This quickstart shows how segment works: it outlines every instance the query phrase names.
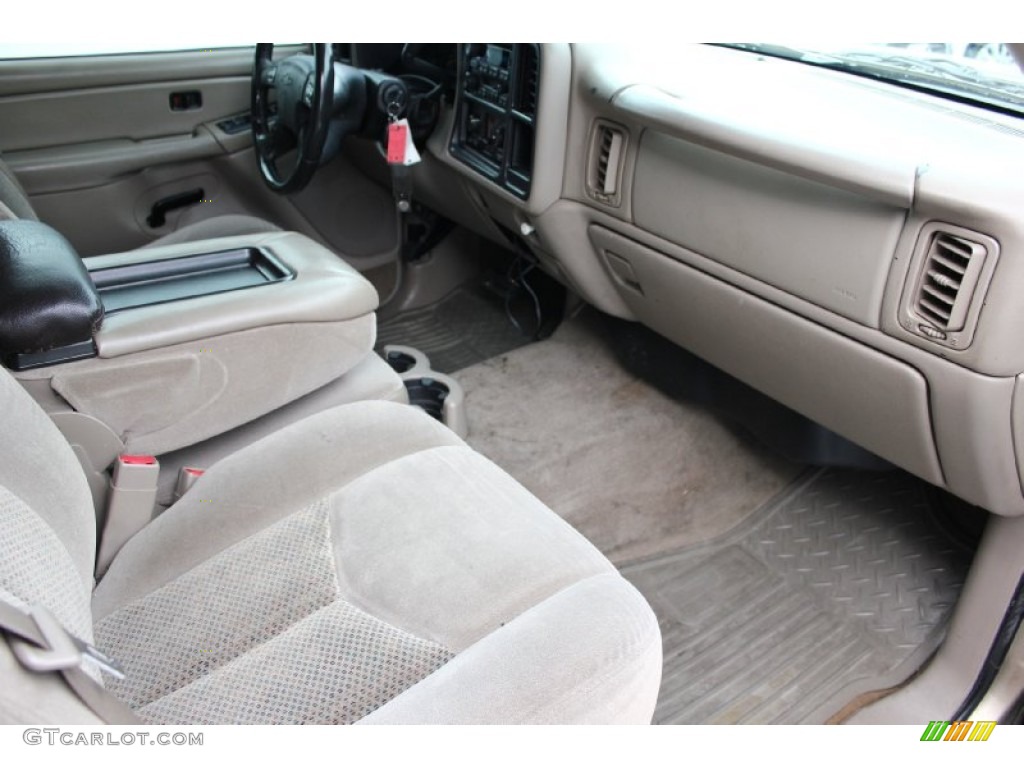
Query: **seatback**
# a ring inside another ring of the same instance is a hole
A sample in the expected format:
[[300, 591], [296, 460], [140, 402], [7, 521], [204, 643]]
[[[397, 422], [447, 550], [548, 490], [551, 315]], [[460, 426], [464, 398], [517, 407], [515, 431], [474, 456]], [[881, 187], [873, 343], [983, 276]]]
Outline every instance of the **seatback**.
[[25, 191], [8, 165], [0, 157], [0, 220], [15, 218], [39, 220], [31, 204]]
[[[41, 603], [73, 634], [91, 643], [92, 639], [91, 601], [96, 540], [96, 522], [88, 485], [75, 455], [51, 420], [6, 370], [0, 369], [0, 546], [0, 598], [22, 608]], [[23, 670], [4, 641], [0, 640], [0, 722], [97, 722], [94, 716], [83, 706], [56, 675], [29, 674]]]

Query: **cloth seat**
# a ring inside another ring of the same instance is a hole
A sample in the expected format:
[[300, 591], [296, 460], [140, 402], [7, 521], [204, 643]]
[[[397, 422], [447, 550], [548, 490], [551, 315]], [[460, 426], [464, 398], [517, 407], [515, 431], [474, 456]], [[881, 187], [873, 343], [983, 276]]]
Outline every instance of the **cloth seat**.
[[[516, 482], [433, 419], [407, 405], [366, 401], [319, 413], [258, 441], [212, 467], [184, 498], [128, 542], [92, 595], [94, 530], [86, 483], [69, 448], [39, 408], [6, 373], [0, 376], [0, 405], [10, 418], [0, 442], [0, 597], [19, 604], [44, 603], [68, 628], [121, 660], [128, 677], [106, 687], [152, 723], [643, 723], [651, 719], [662, 672], [659, 625], [645, 600], [594, 547]], [[83, 722], [92, 716], [54, 676], [25, 673], [0, 642], [0, 722]]]

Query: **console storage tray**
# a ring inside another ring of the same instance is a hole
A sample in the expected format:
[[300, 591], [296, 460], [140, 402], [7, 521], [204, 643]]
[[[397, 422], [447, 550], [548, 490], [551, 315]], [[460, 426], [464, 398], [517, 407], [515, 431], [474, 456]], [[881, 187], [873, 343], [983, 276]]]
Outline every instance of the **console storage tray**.
[[89, 272], [98, 291], [107, 315], [127, 309], [236, 290], [291, 279], [295, 273], [263, 249], [249, 247], [216, 252], [191, 255], [96, 269]]

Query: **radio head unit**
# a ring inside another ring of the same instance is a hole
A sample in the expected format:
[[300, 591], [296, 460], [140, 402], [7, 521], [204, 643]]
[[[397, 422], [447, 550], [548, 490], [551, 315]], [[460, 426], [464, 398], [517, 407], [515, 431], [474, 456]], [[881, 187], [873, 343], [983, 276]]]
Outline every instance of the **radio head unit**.
[[460, 50], [455, 127], [451, 138], [450, 151], [454, 157], [502, 188], [523, 199], [528, 198], [533, 169], [535, 127], [539, 89], [540, 50], [537, 44], [476, 43], [463, 45]]

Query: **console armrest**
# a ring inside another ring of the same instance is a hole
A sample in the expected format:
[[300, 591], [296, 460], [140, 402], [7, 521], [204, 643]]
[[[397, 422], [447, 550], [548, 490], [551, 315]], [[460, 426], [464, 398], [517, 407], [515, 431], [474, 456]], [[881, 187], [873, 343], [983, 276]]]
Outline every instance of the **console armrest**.
[[268, 326], [298, 323], [327, 323], [353, 320], [374, 313], [379, 301], [374, 287], [354, 269], [332, 252], [303, 235], [291, 232], [269, 232], [170, 245], [119, 254], [91, 257], [84, 260], [90, 272], [193, 255], [241, 249], [257, 248], [267, 252], [294, 273], [294, 278], [247, 289], [218, 293], [134, 308], [109, 315], [95, 340], [100, 358], [111, 358]]
[[[339, 379], [373, 353], [378, 295], [370, 283], [335, 254], [300, 233], [274, 232], [184, 243], [84, 259], [102, 300], [110, 302], [102, 327], [94, 336], [97, 357], [21, 372], [17, 376], [50, 412], [70, 408], [100, 421], [122, 441], [129, 452], [159, 455], [201, 442], [270, 413]], [[277, 265], [276, 280], [256, 279], [243, 264], [243, 276], [230, 277], [241, 253], [260, 256], [250, 264], [257, 273]]]
[[67, 240], [49, 226], [35, 221], [16, 220], [0, 222], [0, 355], [6, 365], [17, 370], [94, 355], [93, 338], [103, 320], [103, 305], [82, 261]]

